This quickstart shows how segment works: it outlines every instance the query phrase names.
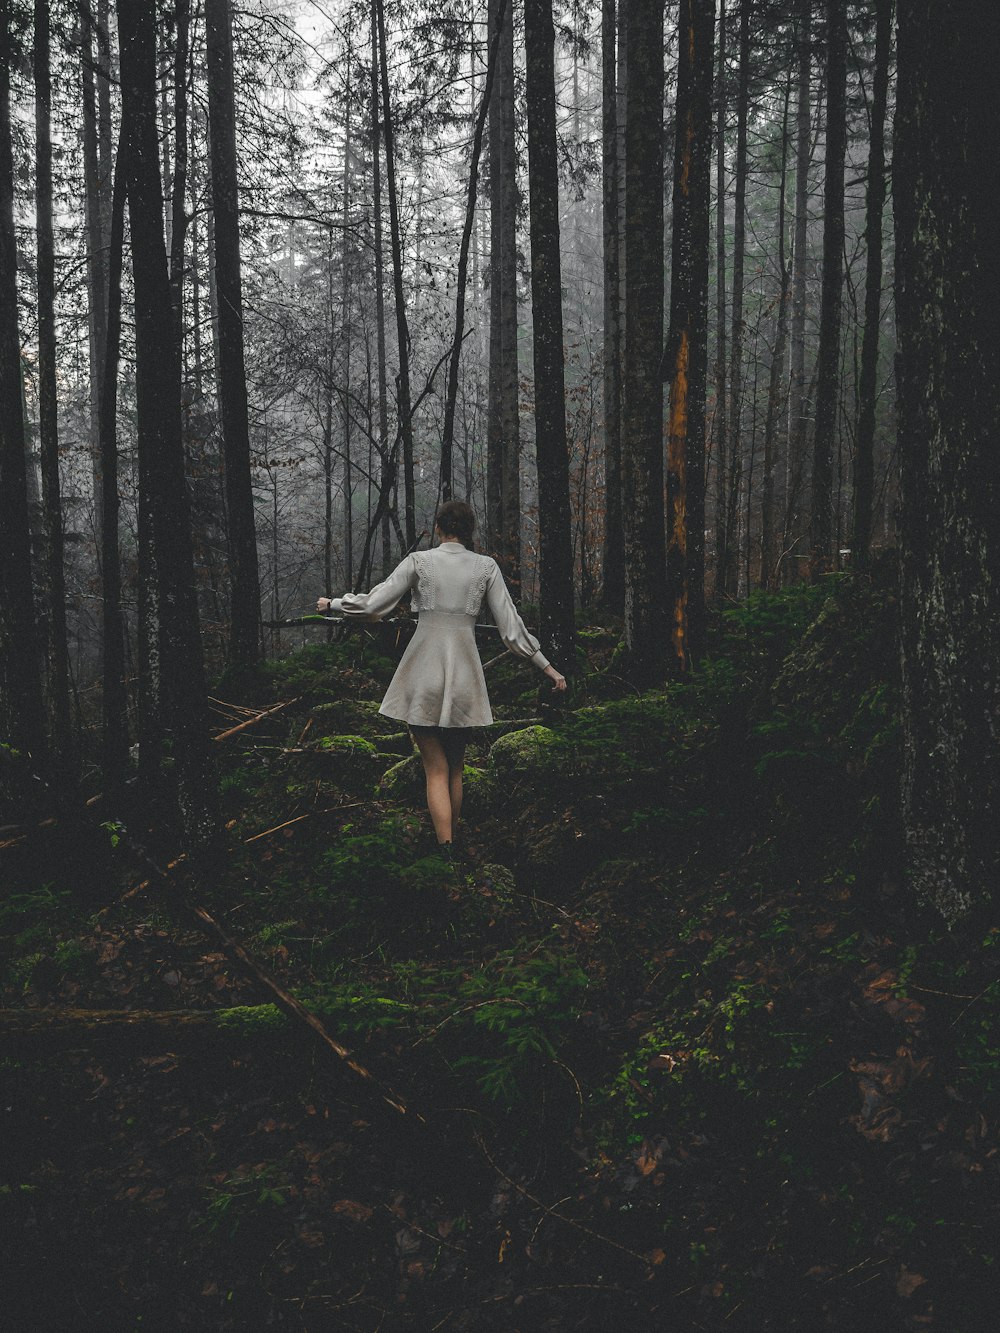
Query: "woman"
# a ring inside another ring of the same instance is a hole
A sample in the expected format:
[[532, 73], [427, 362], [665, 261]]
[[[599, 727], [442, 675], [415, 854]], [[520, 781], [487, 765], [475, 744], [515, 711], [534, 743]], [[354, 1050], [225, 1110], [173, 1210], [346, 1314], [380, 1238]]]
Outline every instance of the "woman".
[[493, 720], [484, 675], [475, 640], [475, 623], [485, 599], [507, 650], [531, 661], [553, 681], [555, 691], [566, 690], [566, 680], [543, 656], [537, 639], [528, 632], [511, 599], [498, 566], [492, 558], [473, 552], [472, 540], [476, 520], [469, 505], [455, 500], [445, 503], [438, 512], [435, 533], [440, 542], [436, 549], [408, 554], [387, 579], [367, 593], [349, 593], [339, 598], [318, 598], [317, 608], [367, 620], [378, 620], [388, 614], [408, 591], [412, 593], [411, 605], [420, 612], [416, 630], [405, 651], [378, 711], [384, 715], [407, 723], [421, 755], [426, 777], [427, 803], [439, 845], [451, 847], [462, 804], [462, 778], [468, 729], [490, 725]]

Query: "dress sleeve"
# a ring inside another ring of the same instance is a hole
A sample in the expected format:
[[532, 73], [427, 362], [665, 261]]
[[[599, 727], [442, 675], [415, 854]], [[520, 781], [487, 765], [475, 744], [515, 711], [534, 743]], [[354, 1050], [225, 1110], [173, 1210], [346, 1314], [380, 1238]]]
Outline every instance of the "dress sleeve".
[[408, 590], [416, 585], [416, 568], [412, 556], [407, 555], [388, 578], [366, 593], [346, 593], [341, 597], [331, 598], [330, 610], [349, 617], [374, 621], [380, 620], [392, 611]]
[[487, 602], [505, 646], [516, 655], [531, 661], [543, 671], [550, 663], [541, 651], [538, 639], [528, 632], [511, 598], [498, 565], [494, 562], [487, 586]]

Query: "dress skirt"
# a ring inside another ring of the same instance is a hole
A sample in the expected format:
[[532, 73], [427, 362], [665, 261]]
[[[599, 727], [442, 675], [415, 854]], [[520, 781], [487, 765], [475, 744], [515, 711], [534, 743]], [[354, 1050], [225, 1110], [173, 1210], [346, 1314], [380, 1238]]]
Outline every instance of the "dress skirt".
[[379, 709], [382, 715], [416, 726], [463, 728], [489, 726], [493, 720], [483, 669], [475, 639], [476, 616], [446, 611], [420, 610], [415, 631], [394, 674]]

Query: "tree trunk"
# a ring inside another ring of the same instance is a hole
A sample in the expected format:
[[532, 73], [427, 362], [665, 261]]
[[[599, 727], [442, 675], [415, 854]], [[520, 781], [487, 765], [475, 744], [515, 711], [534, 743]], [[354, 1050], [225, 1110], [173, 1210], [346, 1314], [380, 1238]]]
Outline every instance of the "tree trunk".
[[58, 409], [56, 374], [55, 271], [53, 216], [49, 0], [34, 0], [34, 80], [35, 86], [37, 285], [38, 307], [38, 393], [42, 496], [45, 534], [48, 694], [51, 754], [58, 757], [64, 777], [69, 777], [75, 748], [71, 728], [63, 526], [59, 462]]
[[[388, 404], [385, 333], [384, 271], [382, 232], [381, 132], [380, 125], [379, 63], [378, 24], [374, 0], [371, 9], [371, 119], [373, 244], [375, 253], [376, 338], [376, 359], [378, 406], [378, 450], [380, 462], [380, 490], [383, 494], [392, 483], [389, 475]], [[388, 509], [384, 508], [381, 536], [382, 578], [389, 575], [391, 559], [390, 553], [391, 531]], [[364, 581], [367, 575], [363, 560], [358, 579]]]
[[126, 0], [118, 0], [123, 125], [126, 129], [127, 181], [134, 284], [137, 419], [140, 464], [145, 473], [158, 597], [155, 671], [159, 682], [160, 719], [184, 831], [192, 855], [199, 859], [212, 844], [215, 828], [207, 777], [207, 725], [205, 684], [192, 552], [190, 515], [181, 430], [180, 359], [176, 343], [163, 226], [163, 200], [157, 152], [155, 14]]
[[672, 207], [672, 266], [670, 331], [665, 362], [670, 381], [667, 470], [667, 581], [672, 645], [676, 668], [682, 672], [701, 657], [704, 645], [705, 413], [707, 381], [707, 315], [710, 235], [713, 55], [715, 0], [681, 0]]
[[664, 675], [667, 659], [664, 607], [665, 549], [663, 490], [663, 382], [662, 375], [664, 288], [663, 213], [663, 141], [662, 120], [664, 80], [663, 0], [628, 0], [627, 13], [628, 75], [626, 122], [626, 306], [622, 444], [625, 553], [626, 561], [625, 639], [629, 673], [637, 683], [653, 683]]
[[827, 88], [824, 200], [823, 270], [818, 357], [817, 399], [812, 471], [810, 518], [810, 577], [814, 580], [832, 568], [833, 544], [832, 482], [833, 447], [836, 435], [842, 311], [846, 129], [847, 37], [846, 0], [827, 0], [826, 84]]
[[490, 34], [501, 33], [491, 106], [489, 131], [491, 203], [490, 276], [490, 369], [488, 421], [488, 457], [487, 500], [489, 544], [515, 594], [520, 584], [520, 453], [516, 245], [517, 190], [514, 109], [515, 102], [513, 20], [510, 5], [501, 11], [499, 0], [490, 0]]
[[87, 267], [91, 437], [96, 539], [100, 547], [103, 518], [101, 508], [99, 406], [103, 383], [106, 329], [107, 285], [107, 241], [101, 195], [102, 180], [99, 153], [98, 105], [94, 87], [93, 52], [90, 24], [85, 23], [81, 35], [82, 107], [82, 138]]
[[17, 258], [14, 215], [14, 181], [10, 105], [10, 72], [13, 65], [11, 0], [0, 0], [0, 740], [34, 760], [36, 765], [45, 764], [44, 715], [33, 600], [24, 421], [22, 406], [23, 385], [17, 303]]
[[779, 185], [777, 238], [779, 281], [774, 340], [771, 357], [764, 437], [764, 450], [761, 498], [761, 551], [759, 581], [762, 588], [771, 588], [775, 559], [775, 485], [777, 428], [779, 420], [782, 376], [787, 338], [789, 273], [786, 258], [786, 202], [788, 147], [788, 118], [791, 88], [790, 74], [786, 86], [783, 106], [781, 164]]
[[230, 0], [206, 0], [205, 8], [215, 268], [218, 308], [219, 361], [218, 384], [222, 423], [227, 520], [227, 539], [231, 586], [230, 656], [237, 665], [248, 665], [260, 655], [260, 586], [251, 469], [244, 344], [236, 144], [236, 126]]
[[[342, 587], [351, 588], [353, 579], [353, 484], [351, 451], [352, 439], [352, 418], [348, 389], [351, 382], [351, 351], [352, 347], [351, 294], [352, 253], [349, 246], [349, 230], [352, 178], [351, 164], [352, 142], [352, 105], [348, 98], [345, 115], [344, 162], [342, 182], [343, 215], [341, 305], [341, 334], [343, 341], [343, 356], [341, 368], [341, 391], [344, 467], [343, 503], [344, 507], [344, 573]], [[351, 40], [351, 26], [348, 30], [348, 60], [352, 57]]]
[[119, 547], [119, 508], [117, 417], [117, 388], [121, 333], [121, 299], [126, 183], [124, 147], [120, 147], [115, 170], [110, 226], [108, 266], [108, 299], [104, 370], [99, 399], [99, 453], [103, 522], [100, 534], [102, 613], [102, 769], [106, 793], [119, 792], [127, 778], [128, 746], [127, 696], [124, 675], [124, 630], [121, 603], [121, 567]]
[[809, 422], [805, 370], [809, 172], [812, 151], [811, 130], [811, 26], [812, 0], [801, 0], [797, 38], [799, 56], [796, 117], [795, 210], [791, 294], [789, 393], [785, 508], [781, 546], [790, 558], [787, 574], [793, 581], [798, 577], [798, 561], [795, 549], [800, 535], [799, 507], [801, 502], [807, 434]]
[[603, 243], [603, 317], [604, 321], [603, 390], [605, 501], [602, 596], [605, 609], [621, 614], [624, 602], [624, 544], [622, 526], [621, 431], [621, 347], [619, 237], [619, 182], [616, 67], [616, 0], [602, 0], [602, 141], [603, 163], [602, 195]]
[[726, 236], [726, 147], [725, 138], [727, 109], [726, 64], [726, 0], [720, 0], [718, 27], [717, 117], [716, 124], [716, 361], [715, 365], [716, 401], [714, 418], [715, 486], [714, 490], [715, 592], [717, 598], [725, 589], [728, 558], [727, 493], [727, 421]]
[[527, 109], [536, 462], [538, 479], [540, 614], [542, 636], [565, 675], [574, 675], [574, 597], [569, 492], [569, 461], [566, 428], [555, 96], [554, 31], [551, 0], [524, 0]]
[[893, 173], [896, 243], [897, 370], [901, 487], [903, 746], [902, 804], [909, 884], [919, 898], [937, 908], [951, 925], [972, 909], [971, 947], [994, 920], [1000, 869], [1000, 769], [1000, 674], [996, 665], [1000, 632], [1000, 454], [1000, 332], [992, 301], [983, 297], [1000, 287], [1000, 214], [990, 181], [1000, 134], [1000, 105], [995, 94], [995, 73], [1000, 64], [1000, 11], [994, 6], [964, 6], [945, 17], [935, 0], [900, 0], [898, 15], [898, 86]]
[[[455, 326], [450, 357], [441, 451], [439, 494], [443, 503], [452, 499], [452, 462], [454, 427], [461, 350], [465, 335], [465, 306], [470, 242], [475, 219], [480, 156], [487, 113], [494, 79], [497, 55], [501, 34], [497, 31], [490, 43], [486, 80], [479, 112], [475, 123], [465, 218], [461, 240], [458, 265]], [[501, 22], [507, 0], [500, 0], [500, 14]]]
[[178, 344], [183, 347], [183, 293], [185, 244], [188, 218], [185, 208], [185, 195], [187, 187], [188, 149], [188, 105], [187, 88], [189, 53], [190, 0], [175, 0], [174, 106], [175, 156], [171, 190], [170, 261], [170, 281]]
[[876, 0], [875, 60], [869, 149], [865, 236], [866, 250], [865, 326], [862, 342], [859, 391], [859, 414], [854, 471], [853, 502], [853, 529], [851, 539], [851, 564], [864, 567], [870, 555], [874, 485], [874, 446], [879, 344], [881, 329], [883, 216], [886, 190], [884, 141], [890, 48], [892, 37], [893, 0]]
[[739, 70], [737, 104], [737, 141], [734, 180], [734, 231], [731, 345], [730, 354], [728, 442], [729, 454], [726, 526], [726, 560], [720, 592], [724, 594], [734, 586], [734, 575], [743, 555], [739, 532], [743, 481], [743, 444], [741, 423], [743, 398], [744, 312], [744, 280], [747, 212], [746, 207], [750, 57], [750, 23], [754, 0], [741, 0], [739, 38]]
[[389, 204], [391, 245], [398, 352], [397, 407], [398, 429], [402, 445], [405, 541], [408, 549], [416, 545], [413, 440], [409, 361], [409, 343], [402, 264], [401, 233], [395, 175], [394, 137], [388, 71], [388, 59], [383, 0], [374, 0], [377, 20], [382, 94], [382, 123], [386, 162], [386, 182]]

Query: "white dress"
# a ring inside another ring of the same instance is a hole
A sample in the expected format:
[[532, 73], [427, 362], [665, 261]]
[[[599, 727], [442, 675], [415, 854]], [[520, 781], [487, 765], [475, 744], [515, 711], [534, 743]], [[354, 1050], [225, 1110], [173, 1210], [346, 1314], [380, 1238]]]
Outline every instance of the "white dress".
[[349, 593], [331, 600], [331, 610], [362, 619], [379, 620], [389, 613], [407, 592], [413, 591], [411, 604], [419, 613], [417, 626], [378, 710], [382, 715], [414, 725], [456, 728], [488, 726], [493, 720], [483, 669], [476, 644], [475, 624], [483, 602], [487, 602], [501, 638], [509, 650], [544, 670], [549, 664], [536, 639], [527, 630], [511, 598], [496, 561], [449, 540], [431, 550], [408, 554], [386, 580], [367, 593]]

